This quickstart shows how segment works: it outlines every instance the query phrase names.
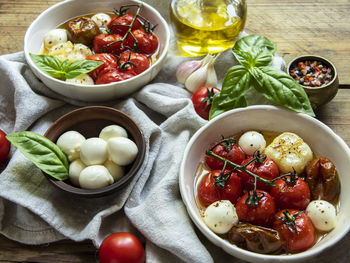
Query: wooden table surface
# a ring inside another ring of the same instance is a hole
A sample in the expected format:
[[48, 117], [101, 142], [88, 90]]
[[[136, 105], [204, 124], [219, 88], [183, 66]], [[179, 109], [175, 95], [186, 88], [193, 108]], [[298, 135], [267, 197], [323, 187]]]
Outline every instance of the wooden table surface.
[[[277, 52], [288, 62], [294, 57], [305, 54], [315, 54], [323, 56], [331, 60], [337, 68], [341, 85], [338, 93], [334, 100], [321, 108], [316, 112], [317, 118], [327, 124], [350, 145], [350, 0], [336, 0], [332, 1], [326, 0], [296, 0], [292, 1], [286, 0], [248, 0], [248, 16], [246, 27], [247, 33], [258, 33], [264, 35], [277, 44], [278, 48]], [[96, 250], [89, 241], [76, 243], [68, 240], [55, 243], [36, 246], [23, 245], [8, 239], [0, 235], [0, 262], [96, 262]], [[25, 32], [30, 23], [44, 10], [59, 1], [47, 0], [0, 0], [0, 54], [12, 53], [23, 50], [23, 40]], [[348, 262], [345, 257], [333, 262]]]

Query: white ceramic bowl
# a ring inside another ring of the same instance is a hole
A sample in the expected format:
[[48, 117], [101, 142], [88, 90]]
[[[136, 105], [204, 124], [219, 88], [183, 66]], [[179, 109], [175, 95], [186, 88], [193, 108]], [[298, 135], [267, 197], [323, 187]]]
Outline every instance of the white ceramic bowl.
[[[347, 173], [350, 169], [350, 151], [348, 145], [326, 125], [315, 119], [304, 114], [299, 114], [286, 110], [272, 106], [252, 106], [246, 108], [236, 109], [222, 114], [212, 120], [200, 129], [194, 134], [186, 147], [180, 170], [179, 180], [181, 195], [191, 219], [204, 235], [212, 242], [223, 249], [228, 253], [244, 260], [256, 263], [263, 262], [300, 262], [308, 258], [313, 256], [339, 241], [349, 230], [350, 226], [350, 191], [347, 191], [345, 186], [350, 185], [350, 178]], [[260, 254], [241, 249], [216, 235], [205, 225], [201, 218], [195, 201], [194, 182], [197, 166], [204, 156], [206, 151], [212, 143], [220, 139], [221, 134], [226, 137], [246, 130], [258, 130], [282, 132], [287, 131], [294, 132], [306, 141], [317, 155], [324, 156], [333, 161], [338, 171], [340, 178], [342, 188], [340, 196], [340, 205], [339, 221], [336, 227], [321, 241], [308, 250], [297, 254], [289, 255], [270, 255]]]
[[37, 77], [52, 90], [67, 97], [79, 100], [93, 102], [110, 100], [116, 98], [126, 96], [134, 92], [152, 80], [158, 73], [162, 67], [165, 61], [170, 41], [170, 33], [167, 22], [163, 18], [156, 9], [144, 2], [140, 14], [148, 19], [152, 24], [158, 25], [153, 32], [158, 36], [160, 47], [157, 61], [149, 68], [140, 74], [130, 79], [118, 82], [101, 85], [85, 85], [71, 84], [51, 77], [38, 69], [29, 56], [29, 52], [39, 55], [44, 35], [49, 31], [72, 18], [79, 16], [96, 12], [113, 12], [114, 8], [118, 8], [122, 5], [133, 4], [137, 4], [141, 1], [133, 0], [67, 0], [53, 5], [38, 16], [29, 27], [24, 38], [24, 48], [26, 60], [32, 70]]

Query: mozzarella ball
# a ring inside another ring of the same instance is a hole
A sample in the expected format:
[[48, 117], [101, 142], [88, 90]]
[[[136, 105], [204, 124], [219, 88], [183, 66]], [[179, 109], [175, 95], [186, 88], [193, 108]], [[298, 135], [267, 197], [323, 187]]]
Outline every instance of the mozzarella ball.
[[137, 155], [138, 151], [137, 145], [131, 140], [127, 138], [123, 137], [115, 137], [108, 140], [108, 151], [110, 159], [117, 164], [121, 166], [124, 166], [129, 164], [133, 162]]
[[301, 174], [306, 166], [313, 158], [313, 154], [309, 146], [297, 135], [289, 132], [285, 132], [275, 138], [272, 143], [265, 148], [264, 153], [269, 157], [274, 160], [278, 167], [281, 173], [293, 172], [293, 167], [297, 174]]
[[116, 181], [122, 178], [124, 174], [124, 167], [119, 165], [118, 165], [112, 161], [108, 160], [103, 164], [107, 169], [113, 178], [115, 182]]
[[111, 17], [108, 15], [104, 13], [98, 13], [94, 15], [90, 18], [99, 26], [97, 27], [106, 27], [109, 23], [111, 21]]
[[71, 161], [72, 161], [79, 158], [80, 154], [81, 144], [86, 141], [85, 137], [78, 132], [74, 131], [68, 131], [64, 133], [58, 138], [56, 145], [57, 144], [60, 149], [66, 154], [70, 162]]
[[76, 53], [80, 53], [83, 57], [84, 58], [88, 57], [89, 56], [93, 55], [92, 51], [91, 50], [89, 47], [85, 45], [80, 43], [78, 43], [74, 44], [73, 52], [74, 51]]
[[253, 155], [258, 149], [261, 153], [265, 148], [266, 144], [264, 137], [261, 133], [254, 131], [246, 131], [240, 138], [238, 142], [239, 145], [244, 152], [248, 155]]
[[54, 29], [45, 34], [43, 41], [44, 43], [44, 47], [48, 49], [52, 48], [53, 46], [58, 44], [67, 42], [68, 37], [67, 36], [67, 31], [64, 29]]
[[81, 172], [87, 166], [79, 159], [77, 159], [75, 160], [69, 164], [69, 178], [73, 185], [80, 187], [79, 181], [79, 177]]
[[94, 85], [94, 81], [93, 80], [90, 76], [86, 74], [83, 74], [79, 76], [74, 78], [68, 79], [66, 79], [66, 82], [73, 84], [88, 85]]
[[95, 189], [104, 187], [109, 185], [113, 183], [114, 181], [107, 168], [102, 165], [93, 165], [87, 167], [81, 171], [79, 178], [79, 183], [81, 187], [81, 188], [88, 189]]
[[95, 137], [88, 139], [82, 143], [81, 148], [80, 155], [80, 159], [87, 165], [95, 165], [102, 164], [106, 161], [107, 157], [107, 143], [103, 140], [99, 138]]
[[234, 225], [238, 224], [238, 218], [235, 207], [230, 201], [226, 200], [221, 200], [213, 203], [207, 207], [204, 213], [204, 217], [203, 219], [206, 225], [214, 232], [218, 234], [223, 234], [228, 232]]
[[306, 213], [310, 218], [315, 228], [321, 231], [330, 231], [336, 226], [337, 220], [336, 210], [334, 206], [330, 203], [326, 201], [322, 200], [315, 200], [310, 202], [306, 209]]
[[118, 125], [109, 125], [102, 129], [99, 135], [99, 138], [101, 138], [107, 141], [111, 138], [116, 137], [128, 137], [127, 131], [122, 127]]

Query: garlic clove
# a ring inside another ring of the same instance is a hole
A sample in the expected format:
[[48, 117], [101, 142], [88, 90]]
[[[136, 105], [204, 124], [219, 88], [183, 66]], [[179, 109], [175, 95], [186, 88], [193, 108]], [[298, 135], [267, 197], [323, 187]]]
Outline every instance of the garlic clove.
[[217, 79], [217, 75], [216, 72], [214, 68], [214, 63], [208, 63], [207, 75], [207, 79], [205, 85], [208, 86], [217, 87], [217, 83], [218, 83]]
[[187, 90], [193, 93], [198, 89], [206, 84], [207, 80], [208, 68], [208, 64], [205, 65], [201, 67], [190, 75], [186, 80], [184, 85]]
[[177, 70], [176, 73], [177, 81], [182, 84], [184, 84], [187, 78], [194, 72], [202, 65], [202, 61], [197, 61], [193, 60], [195, 61], [186, 61], [181, 64], [180, 65]]

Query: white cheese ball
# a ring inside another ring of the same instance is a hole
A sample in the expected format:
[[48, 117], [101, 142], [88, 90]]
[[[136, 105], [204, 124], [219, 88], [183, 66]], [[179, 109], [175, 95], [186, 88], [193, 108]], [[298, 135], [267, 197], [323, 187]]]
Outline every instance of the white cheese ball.
[[115, 182], [116, 181], [122, 178], [124, 174], [124, 167], [119, 165], [118, 165], [112, 161], [108, 160], [103, 164], [107, 169], [113, 178]]
[[94, 15], [90, 18], [99, 26], [97, 27], [106, 27], [109, 23], [111, 21], [111, 17], [108, 15], [104, 13], [98, 13]]
[[106, 160], [108, 155], [107, 154], [107, 143], [102, 139], [96, 137], [92, 137], [83, 142], [81, 146], [80, 157], [81, 160], [87, 165], [94, 165], [103, 164]]
[[118, 125], [111, 125], [104, 127], [101, 131], [98, 138], [101, 138], [107, 141], [111, 138], [118, 137], [123, 137], [127, 138], [128, 136], [127, 131], [122, 127]]
[[310, 218], [315, 228], [321, 231], [330, 231], [336, 226], [337, 220], [336, 210], [334, 206], [330, 203], [326, 201], [322, 200], [315, 200], [310, 202], [306, 209], [306, 213]]
[[73, 52], [78, 53], [79, 53], [84, 57], [82, 58], [86, 58], [88, 56], [94, 55], [93, 54], [91, 50], [88, 46], [85, 45], [80, 43], [76, 43], [73, 48]]
[[60, 149], [66, 154], [70, 162], [71, 161], [72, 161], [79, 158], [80, 154], [81, 144], [86, 141], [85, 137], [78, 132], [76, 131], [68, 131], [64, 133], [58, 138], [56, 145], [57, 144]]
[[87, 166], [79, 159], [77, 159], [75, 160], [69, 164], [69, 178], [73, 185], [80, 187], [79, 181], [79, 177], [81, 172]]
[[313, 159], [313, 154], [309, 146], [297, 135], [289, 132], [285, 132], [275, 138], [272, 143], [265, 148], [264, 153], [269, 157], [274, 160], [278, 167], [281, 173], [293, 172], [293, 167], [297, 174], [301, 174], [304, 170], [305, 166]]
[[81, 187], [81, 188], [88, 189], [95, 189], [104, 187], [109, 185], [113, 183], [114, 181], [107, 168], [102, 165], [93, 165], [87, 167], [81, 171], [79, 178], [79, 183]]
[[66, 79], [66, 82], [69, 83], [73, 84], [88, 85], [94, 85], [94, 81], [90, 76], [86, 74], [83, 74], [79, 76], [74, 78], [68, 79]]
[[261, 153], [265, 148], [266, 146], [266, 142], [264, 137], [261, 133], [254, 131], [248, 131], [243, 134], [242, 135], [239, 140], [238, 143], [242, 150], [248, 155], [253, 155], [258, 149]]
[[108, 140], [108, 151], [110, 159], [115, 163], [121, 166], [124, 166], [129, 164], [133, 162], [136, 157], [138, 152], [138, 148], [136, 144], [131, 140], [129, 138], [121, 137], [115, 137]]
[[228, 200], [221, 200], [213, 203], [206, 208], [203, 219], [206, 225], [214, 232], [218, 234], [223, 234], [228, 232], [234, 225], [238, 224], [239, 220], [234, 205]]
[[48, 49], [49, 49], [58, 44], [67, 42], [68, 38], [67, 35], [67, 31], [64, 29], [54, 29], [45, 34], [43, 41], [44, 43], [44, 47]]

